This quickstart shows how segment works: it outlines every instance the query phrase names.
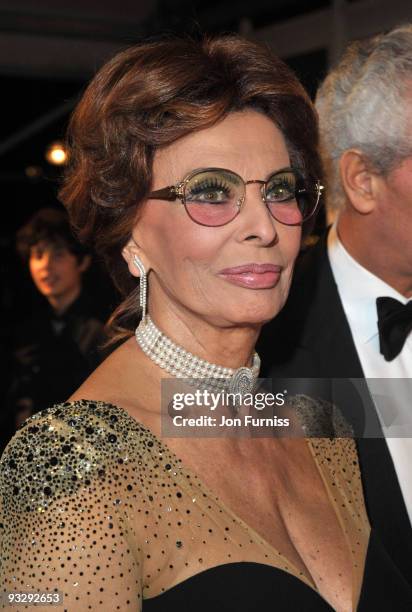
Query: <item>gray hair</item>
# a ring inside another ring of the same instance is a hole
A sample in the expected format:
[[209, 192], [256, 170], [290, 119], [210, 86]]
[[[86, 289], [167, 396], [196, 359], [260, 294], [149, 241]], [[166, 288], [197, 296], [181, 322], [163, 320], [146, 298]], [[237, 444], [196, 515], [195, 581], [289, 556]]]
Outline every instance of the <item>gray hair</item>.
[[340, 62], [328, 75], [318, 91], [316, 99], [316, 106], [319, 113], [321, 150], [326, 175], [328, 191], [327, 202], [333, 208], [340, 208], [344, 202], [344, 194], [339, 175], [339, 159], [346, 149], [355, 148], [361, 150], [374, 170], [382, 174], [387, 174], [405, 158], [412, 154], [412, 139], [408, 122], [412, 114], [412, 97], [407, 101], [407, 93], [412, 94], [412, 24], [407, 24], [367, 40], [351, 43]]

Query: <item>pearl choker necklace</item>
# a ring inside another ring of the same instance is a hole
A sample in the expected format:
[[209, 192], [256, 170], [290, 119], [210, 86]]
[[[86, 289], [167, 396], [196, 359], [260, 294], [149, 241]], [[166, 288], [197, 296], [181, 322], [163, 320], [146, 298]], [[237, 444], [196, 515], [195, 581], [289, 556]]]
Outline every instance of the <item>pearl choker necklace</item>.
[[[187, 379], [188, 383], [202, 389], [208, 389], [230, 393], [238, 393], [242, 395], [253, 392], [260, 370], [260, 359], [256, 351], [254, 354], [252, 367], [242, 367], [235, 370], [213, 364], [197, 357], [176, 344], [158, 329], [147, 314], [145, 319], [141, 321], [135, 332], [137, 342], [145, 354], [160, 367], [177, 378]], [[196, 383], [195, 379], [203, 379], [202, 383]]]

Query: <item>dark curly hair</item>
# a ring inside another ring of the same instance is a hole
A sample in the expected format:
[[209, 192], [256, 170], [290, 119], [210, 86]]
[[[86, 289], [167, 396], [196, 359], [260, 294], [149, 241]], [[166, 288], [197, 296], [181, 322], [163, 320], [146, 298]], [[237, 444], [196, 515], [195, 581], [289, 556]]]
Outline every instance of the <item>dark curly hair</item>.
[[71, 160], [59, 197], [66, 207], [80, 239], [88, 243], [104, 260], [114, 282], [124, 299], [111, 318], [112, 329], [130, 334], [137, 323], [139, 314], [138, 289], [135, 278], [130, 275], [121, 253], [130, 236], [137, 217], [139, 205], [151, 190], [153, 157], [156, 149], [170, 144], [188, 133], [211, 126], [232, 112], [251, 108], [263, 113], [277, 125], [285, 138], [292, 164], [300, 169], [307, 178], [320, 179], [321, 169], [318, 153], [317, 118], [309, 97], [291, 70], [267, 48], [237, 36], [221, 36], [199, 42], [188, 39], [167, 39], [138, 45], [119, 53], [99, 71], [86, 90], [71, 119], [67, 136]]
[[78, 242], [73, 234], [68, 215], [64, 209], [43, 208], [34, 213], [30, 218], [18, 231], [16, 235], [16, 249], [22, 260], [27, 263], [30, 257], [31, 249], [35, 246], [42, 242], [53, 245], [57, 245], [65, 247], [70, 252], [81, 262], [89, 252], [88, 248]]

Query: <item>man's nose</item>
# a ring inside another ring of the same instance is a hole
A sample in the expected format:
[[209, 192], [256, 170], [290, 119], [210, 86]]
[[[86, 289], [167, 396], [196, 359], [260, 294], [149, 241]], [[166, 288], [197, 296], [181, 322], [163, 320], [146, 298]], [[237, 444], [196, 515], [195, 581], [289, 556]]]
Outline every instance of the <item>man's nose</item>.
[[53, 263], [53, 257], [52, 253], [46, 252], [45, 254], [44, 252], [41, 258], [40, 263], [42, 267], [46, 268], [50, 267]]

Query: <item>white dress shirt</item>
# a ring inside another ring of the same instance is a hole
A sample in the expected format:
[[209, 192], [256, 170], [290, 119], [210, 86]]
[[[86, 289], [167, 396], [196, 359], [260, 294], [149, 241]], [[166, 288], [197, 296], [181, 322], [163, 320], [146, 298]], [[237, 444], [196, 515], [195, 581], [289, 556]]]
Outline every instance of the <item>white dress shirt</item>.
[[380, 352], [376, 303], [377, 297], [391, 297], [404, 304], [411, 298], [406, 298], [382, 280], [363, 267], [346, 251], [338, 237], [335, 224], [330, 230], [328, 238], [328, 254], [333, 274], [350, 328], [363, 371], [376, 407], [388, 448], [392, 458], [411, 523], [412, 523], [412, 333], [408, 337], [400, 354], [391, 361], [386, 361]]

